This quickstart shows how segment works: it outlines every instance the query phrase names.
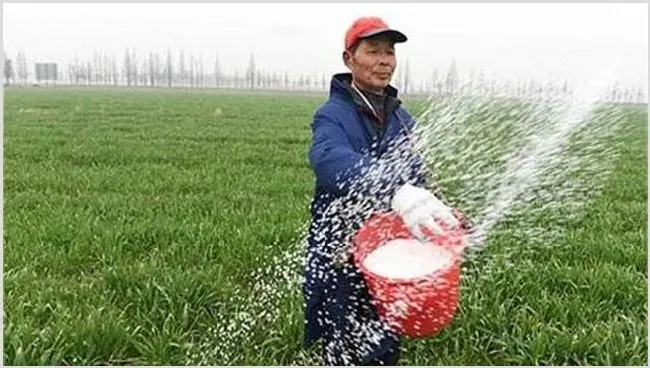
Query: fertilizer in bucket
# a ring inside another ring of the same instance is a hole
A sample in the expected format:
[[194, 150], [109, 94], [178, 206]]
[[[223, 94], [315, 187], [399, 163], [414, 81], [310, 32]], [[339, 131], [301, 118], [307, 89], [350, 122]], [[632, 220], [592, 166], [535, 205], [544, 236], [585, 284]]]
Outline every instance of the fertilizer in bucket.
[[367, 256], [364, 261], [364, 266], [371, 272], [382, 277], [390, 279], [408, 279], [417, 278], [433, 274], [438, 271], [447, 267], [451, 264], [452, 256], [449, 251], [441, 247], [437, 247], [430, 243], [426, 243], [413, 239], [395, 239], [376, 249]]
[[426, 239], [422, 241], [413, 237], [401, 218], [393, 212], [375, 214], [360, 228], [353, 241], [355, 245], [355, 264], [360, 270], [379, 316], [394, 333], [413, 338], [424, 338], [434, 336], [452, 321], [457, 306], [460, 269], [459, 251], [462, 247], [463, 231], [459, 229], [448, 229], [441, 235], [428, 234]]

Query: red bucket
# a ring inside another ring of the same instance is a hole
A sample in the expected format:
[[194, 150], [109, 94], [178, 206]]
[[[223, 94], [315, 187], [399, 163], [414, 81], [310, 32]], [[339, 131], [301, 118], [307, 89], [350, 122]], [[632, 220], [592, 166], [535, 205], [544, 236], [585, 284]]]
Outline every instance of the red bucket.
[[424, 231], [428, 241], [434, 246], [440, 246], [451, 253], [452, 259], [449, 266], [430, 275], [412, 279], [400, 279], [386, 278], [373, 273], [363, 265], [363, 261], [372, 251], [390, 241], [397, 239], [414, 239], [405, 224], [397, 214], [390, 212], [372, 216], [357, 233], [353, 240], [355, 265], [360, 270], [367, 285], [378, 313], [382, 319], [394, 333], [413, 338], [422, 338], [434, 336], [451, 322], [456, 311], [458, 298], [462, 248], [463, 248], [463, 232], [460, 228], [446, 229], [444, 234], [438, 235]]

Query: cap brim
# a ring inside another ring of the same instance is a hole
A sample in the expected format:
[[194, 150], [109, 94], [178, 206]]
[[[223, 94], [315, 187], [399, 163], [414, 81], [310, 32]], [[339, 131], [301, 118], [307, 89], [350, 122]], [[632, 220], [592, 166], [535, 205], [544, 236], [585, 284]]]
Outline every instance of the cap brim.
[[370, 38], [375, 36], [384, 35], [396, 43], [402, 43], [408, 40], [407, 36], [401, 32], [393, 29], [381, 29], [379, 30], [373, 30], [364, 34], [359, 37], [359, 39], [365, 39]]

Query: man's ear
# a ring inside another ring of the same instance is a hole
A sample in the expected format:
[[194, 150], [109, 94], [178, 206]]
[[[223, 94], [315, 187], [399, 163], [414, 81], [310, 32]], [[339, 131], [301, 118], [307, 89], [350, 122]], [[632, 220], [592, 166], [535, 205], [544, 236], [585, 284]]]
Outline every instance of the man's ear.
[[350, 68], [349, 62], [350, 62], [351, 55], [350, 51], [346, 50], [342, 52], [342, 58], [343, 62], [346, 67]]

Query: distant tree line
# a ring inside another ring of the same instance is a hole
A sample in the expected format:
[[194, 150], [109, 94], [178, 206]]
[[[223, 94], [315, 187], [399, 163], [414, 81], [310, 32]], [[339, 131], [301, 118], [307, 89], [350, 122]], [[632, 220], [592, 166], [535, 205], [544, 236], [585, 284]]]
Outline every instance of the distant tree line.
[[[87, 59], [74, 58], [59, 68], [61, 78], [56, 81], [43, 81], [33, 78], [24, 52], [20, 51], [12, 61], [5, 52], [4, 85], [48, 84], [90, 86], [163, 87], [206, 88], [327, 92], [329, 85], [329, 76], [322, 72], [318, 75], [292, 74], [286, 71], [273, 71], [259, 67], [254, 55], [250, 56], [248, 63], [243, 70], [226, 73], [221, 66], [218, 53], [213, 60], [208, 60], [201, 54], [186, 54], [182, 50], [175, 56], [169, 49], [165, 54], [155, 53], [138, 54], [134, 48], [126, 48], [120, 60], [114, 55], [97, 52]], [[402, 94], [448, 95], [465, 94], [496, 95], [512, 98], [540, 98], [574, 94], [568, 81], [556, 82], [541, 82], [534, 79], [511, 82], [503, 82], [486, 76], [482, 70], [472, 70], [463, 79], [459, 74], [454, 59], [445, 73], [434, 68], [430, 80], [415, 80], [411, 75], [410, 63], [408, 59], [399, 64], [393, 82]], [[617, 82], [610, 86], [605, 101], [620, 103], [646, 103], [646, 93], [642, 86], [623, 86]]]

